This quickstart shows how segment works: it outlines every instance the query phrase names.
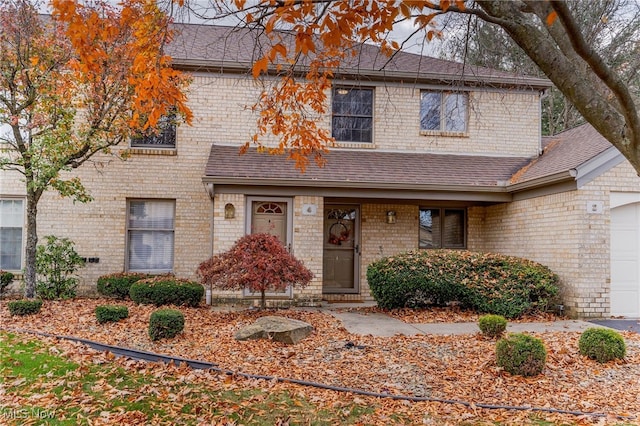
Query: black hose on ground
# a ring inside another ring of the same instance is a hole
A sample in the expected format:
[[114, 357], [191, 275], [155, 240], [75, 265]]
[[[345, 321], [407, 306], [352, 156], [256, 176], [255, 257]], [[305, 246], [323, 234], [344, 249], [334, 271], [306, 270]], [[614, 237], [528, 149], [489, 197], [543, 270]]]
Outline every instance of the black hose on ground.
[[[178, 365], [183, 363], [194, 369], [203, 369], [221, 373], [228, 375], [252, 379], [282, 382], [329, 390], [379, 398], [384, 398], [414, 402], [435, 402], [449, 404], [458, 404], [469, 408], [500, 409], [518, 411], [524, 411], [543, 412], [557, 414], [564, 414], [576, 416], [607, 417], [605, 413], [586, 412], [545, 407], [498, 405], [479, 403], [472, 403], [460, 400], [420, 396], [400, 395], [367, 391], [359, 389], [336, 386], [296, 379], [237, 372], [231, 370], [219, 368], [218, 364], [143, 351], [104, 344], [86, 339], [69, 336], [59, 336], [50, 333], [0, 327], [0, 330], [10, 332], [25, 333], [71, 341], [83, 344], [101, 352], [107, 351], [116, 355], [144, 361], [171, 363]], [[634, 420], [635, 416], [627, 416], [615, 415], [618, 420]]]

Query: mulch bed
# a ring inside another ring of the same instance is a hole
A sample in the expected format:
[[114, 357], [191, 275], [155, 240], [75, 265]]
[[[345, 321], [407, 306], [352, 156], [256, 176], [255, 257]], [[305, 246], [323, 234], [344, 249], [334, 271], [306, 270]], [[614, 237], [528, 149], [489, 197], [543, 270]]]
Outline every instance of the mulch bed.
[[[108, 344], [217, 363], [220, 368], [247, 373], [290, 378], [381, 393], [459, 400], [471, 403], [471, 408], [459, 404], [384, 402], [393, 410], [401, 410], [421, 418], [431, 412], [451, 421], [505, 421], [520, 424], [528, 420], [532, 413], [525, 411], [479, 409], [472, 404], [544, 407], [551, 409], [603, 413], [606, 417], [578, 416], [541, 412], [537, 416], [554, 422], [615, 423], [618, 416], [630, 416], [630, 425], [640, 421], [640, 335], [628, 332], [622, 333], [627, 343], [627, 357], [623, 360], [602, 365], [578, 354], [579, 332], [560, 332], [533, 334], [543, 339], [548, 351], [547, 365], [542, 374], [532, 378], [512, 376], [495, 365], [495, 342], [480, 335], [448, 336], [427, 335], [382, 337], [352, 335], [331, 315], [315, 310], [241, 310], [233, 312], [214, 311], [208, 307], [190, 308], [180, 307], [186, 318], [185, 331], [174, 339], [152, 342], [148, 336], [149, 315], [157, 308], [106, 299], [77, 299], [72, 301], [46, 302], [38, 316], [10, 317], [5, 301], [0, 302], [0, 324], [1, 328], [37, 331], [84, 338]], [[268, 340], [238, 342], [233, 337], [234, 332], [262, 315], [279, 315], [308, 322], [315, 328], [311, 336], [292, 346]], [[449, 321], [476, 321], [478, 316], [454, 311], [416, 311], [404, 310], [392, 314], [408, 322], [433, 322], [433, 318]], [[98, 324], [94, 312], [96, 305], [123, 304], [129, 307], [130, 317], [117, 323]], [[318, 400], [351, 398], [342, 393], [304, 388], [304, 395], [317, 395]]]

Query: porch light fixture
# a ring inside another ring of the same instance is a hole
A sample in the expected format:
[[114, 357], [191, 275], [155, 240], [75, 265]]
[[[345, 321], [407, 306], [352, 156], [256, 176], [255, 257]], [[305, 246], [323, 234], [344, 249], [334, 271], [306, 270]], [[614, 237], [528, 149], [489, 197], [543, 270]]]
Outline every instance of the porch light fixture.
[[396, 222], [396, 212], [392, 210], [388, 210], [386, 214], [386, 223], [391, 224], [395, 224]]
[[231, 219], [235, 218], [235, 207], [233, 204], [229, 203], [228, 202], [225, 206], [224, 211], [224, 215], [225, 219]]
[[349, 93], [349, 90], [344, 88], [338, 88], [337, 91], [338, 94], [341, 95], [345, 95]]

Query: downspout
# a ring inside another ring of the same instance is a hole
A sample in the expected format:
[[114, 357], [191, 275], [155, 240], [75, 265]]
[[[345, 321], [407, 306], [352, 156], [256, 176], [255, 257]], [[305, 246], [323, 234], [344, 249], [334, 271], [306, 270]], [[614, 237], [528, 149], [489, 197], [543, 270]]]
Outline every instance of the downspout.
[[545, 89], [541, 91], [540, 90], [539, 103], [539, 115], [538, 113], [539, 121], [539, 128], [538, 155], [542, 155], [543, 151], [542, 144], [542, 116], [543, 112], [542, 105], [542, 101], [549, 95], [548, 90], [549, 92], [549, 89]]
[[[209, 258], [213, 256], [214, 246], [214, 226], [215, 204], [215, 199], [214, 184], [209, 182], [203, 182], [206, 191], [211, 201], [210, 206], [211, 206], [210, 213], [210, 254]], [[209, 288], [205, 289], [205, 299], [207, 305], [211, 305], [212, 301], [212, 289], [210, 283]]]

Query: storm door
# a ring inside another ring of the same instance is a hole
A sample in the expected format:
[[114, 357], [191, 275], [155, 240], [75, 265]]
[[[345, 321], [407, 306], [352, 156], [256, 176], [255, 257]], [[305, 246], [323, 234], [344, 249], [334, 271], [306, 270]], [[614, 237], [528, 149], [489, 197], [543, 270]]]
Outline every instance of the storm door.
[[355, 205], [325, 205], [324, 228], [323, 261], [323, 293], [359, 293], [359, 260], [360, 256], [359, 235], [359, 206]]

